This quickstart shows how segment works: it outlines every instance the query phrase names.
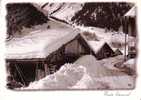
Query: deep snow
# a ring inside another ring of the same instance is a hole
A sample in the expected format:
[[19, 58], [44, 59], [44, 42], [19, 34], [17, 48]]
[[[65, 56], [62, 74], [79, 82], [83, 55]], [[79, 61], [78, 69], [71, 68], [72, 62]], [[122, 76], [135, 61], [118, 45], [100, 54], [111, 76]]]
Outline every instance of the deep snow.
[[[61, 67], [60, 70], [55, 73], [51, 75], [49, 75], [42, 79], [38, 81], [36, 81], [32, 83], [27, 87], [25, 88], [21, 88], [21, 90], [32, 89], [132, 89], [134, 86], [135, 78], [124, 73], [113, 67], [108, 67], [104, 65], [107, 61], [97, 61], [95, 57], [91, 55], [87, 55], [80, 58], [73, 64], [66, 64]], [[115, 61], [119, 61], [114, 59], [121, 59], [122, 57], [118, 56], [120, 57], [114, 58], [110, 58], [111, 60], [113, 59], [113, 62], [111, 61], [112, 64]], [[107, 62], [108, 64], [108, 61]], [[103, 62], [105, 63], [102, 63]]]
[[[65, 64], [55, 73], [51, 75], [49, 75], [42, 79], [38, 81], [32, 82], [29, 86], [25, 88], [20, 88], [23, 89], [132, 89], [135, 85], [135, 77], [134, 77], [123, 72], [118, 68], [114, 67], [114, 64], [118, 63], [123, 61], [123, 55], [109, 58], [97, 61], [95, 57], [91, 55], [87, 55], [78, 59], [75, 63], [71, 64]], [[71, 28], [62, 24], [50, 21], [48, 24], [40, 25], [35, 26], [30, 29], [24, 28], [22, 31], [24, 36], [22, 37], [16, 37], [6, 43], [7, 52], [6, 53], [6, 58], [11, 59], [15, 58], [20, 59], [27, 58], [25, 59], [32, 58], [44, 58], [52, 52], [59, 48], [60, 46], [74, 38], [78, 33], [78, 31], [76, 31], [72, 28], [78, 29], [82, 32], [89, 32], [97, 37], [97, 44], [96, 41], [92, 39], [93, 40], [88, 41], [92, 45], [94, 49], [99, 49], [97, 45], [103, 44], [103, 43], [107, 42], [114, 49], [115, 49], [115, 45], [111, 44], [113, 43], [117, 44], [118, 43], [122, 45], [119, 49], [123, 51], [123, 50], [125, 43], [125, 34], [121, 32], [105, 32], [105, 29], [94, 27], [76, 26], [78, 25], [73, 24]], [[77, 12], [82, 9], [82, 5], [68, 4], [64, 5], [61, 3], [56, 3], [52, 5], [51, 4], [47, 5], [42, 11], [49, 14], [49, 16], [53, 16], [62, 20], [64, 20], [70, 23], [71, 23], [71, 19], [75, 14]], [[134, 59], [133, 61], [132, 59], [122, 64], [127, 66], [127, 68], [132, 68], [130, 69], [135, 70], [134, 65], [133, 67]], [[135, 40], [134, 38], [129, 36], [127, 40], [127, 43], [133, 42]], [[48, 25], [50, 26], [50, 29], [47, 29]], [[45, 12], [47, 8], [48, 12]], [[59, 10], [56, 12], [57, 8]], [[69, 34], [69, 33], [73, 33], [74, 34]]]
[[[67, 22], [71, 24], [72, 23], [71, 19], [73, 18], [71, 17], [74, 17], [76, 13], [82, 9], [84, 5], [84, 3], [48, 3], [46, 6], [45, 3], [40, 3], [36, 4], [32, 4], [41, 11], [47, 16], [51, 16], [56, 18]], [[44, 7], [42, 6], [45, 5]], [[44, 8], [41, 8], [42, 7]]]

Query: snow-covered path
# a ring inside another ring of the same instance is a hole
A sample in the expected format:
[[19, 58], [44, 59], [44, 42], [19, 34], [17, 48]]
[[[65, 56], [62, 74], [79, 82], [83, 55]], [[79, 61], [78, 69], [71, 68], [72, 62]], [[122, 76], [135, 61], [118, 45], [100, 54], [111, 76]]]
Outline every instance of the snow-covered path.
[[[74, 63], [78, 63], [77, 64], [85, 66], [87, 70], [87, 74], [84, 75], [82, 79], [78, 82], [77, 83], [73, 88], [78, 89], [83, 89], [81, 88], [86, 89], [129, 89], [134, 87], [134, 83], [135, 81], [133, 77], [131, 76], [126, 75], [125, 73], [121, 72], [117, 69], [112, 66], [116, 63], [116, 62], [121, 61], [123, 57], [119, 56], [118, 57], [114, 57], [107, 59], [102, 60], [100, 61], [96, 61], [94, 58], [94, 57], [87, 55], [89, 56], [85, 56], [81, 58], [77, 61]], [[110, 64], [107, 64], [108, 63]]]

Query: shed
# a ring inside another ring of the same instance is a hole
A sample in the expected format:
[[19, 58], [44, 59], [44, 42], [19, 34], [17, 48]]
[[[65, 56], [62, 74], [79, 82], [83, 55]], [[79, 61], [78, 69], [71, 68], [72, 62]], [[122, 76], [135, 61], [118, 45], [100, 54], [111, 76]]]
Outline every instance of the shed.
[[109, 45], [104, 41], [88, 41], [88, 43], [91, 47], [95, 53], [95, 55], [98, 60], [110, 57], [112, 57], [116, 54], [115, 53]]
[[118, 49], [115, 50], [115, 55], [123, 55], [123, 53]]

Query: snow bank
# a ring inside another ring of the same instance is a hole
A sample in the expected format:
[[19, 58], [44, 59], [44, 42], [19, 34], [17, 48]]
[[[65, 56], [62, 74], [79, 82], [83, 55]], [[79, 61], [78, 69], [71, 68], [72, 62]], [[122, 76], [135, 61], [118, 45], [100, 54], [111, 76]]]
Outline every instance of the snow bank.
[[105, 86], [102, 82], [95, 80], [93, 79], [95, 78], [93, 78], [88, 74], [85, 73], [81, 79], [81, 80], [78, 81], [75, 85], [70, 88], [71, 89], [106, 89], [107, 87], [105, 83]]
[[[76, 64], [78, 64], [82, 65], [86, 67], [87, 71], [83, 76], [80, 81], [78, 81], [76, 85], [71, 88], [74, 89], [129, 89], [134, 88], [134, 81], [135, 81], [133, 77], [127, 75], [119, 71], [113, 67], [114, 63], [118, 62], [119, 61], [123, 59], [121, 58], [123, 57], [119, 56], [115, 58], [108, 58], [110, 59], [106, 61], [106, 59], [104, 60], [98, 61], [94, 60], [94, 57], [90, 56], [85, 56], [81, 58], [77, 61], [76, 60]], [[88, 62], [89, 59], [89, 64]], [[109, 67], [110, 66], [112, 67]]]
[[117, 71], [118, 70], [115, 66], [115, 64], [120, 63], [124, 61], [124, 55], [120, 55], [113, 57], [108, 57], [110, 58], [100, 60], [100, 62], [102, 65], [103, 66], [104, 66], [108, 69], [113, 71]]
[[51, 75], [49, 75], [42, 79], [38, 81], [34, 82], [29, 85], [30, 86], [24, 89], [66, 89], [73, 86], [77, 83], [77, 81], [81, 79], [84, 74], [86, 69], [85, 68], [85, 67], [73, 64], [67, 64], [63, 65], [59, 71]]
[[109, 69], [101, 65], [103, 64], [101, 63], [94, 58], [94, 57], [90, 55], [86, 55], [77, 60], [74, 64], [66, 64], [61, 67], [60, 70], [55, 73], [51, 75], [49, 75], [42, 79], [38, 81], [36, 81], [30, 84], [29, 87], [25, 88], [20, 88], [23, 89], [61, 89], [130, 89], [134, 88], [134, 84], [135, 80], [134, 77], [129, 76], [123, 73], [116, 70], [114, 71]]
[[88, 73], [92, 76], [90, 77], [101, 77], [105, 76], [108, 72], [108, 70], [99, 63], [99, 62], [94, 56], [90, 55], [85, 55], [87, 56], [84, 56], [78, 59], [75, 63], [75, 64], [85, 66], [85, 68], [86, 68]]
[[[116, 62], [119, 60], [123, 59], [122, 58], [121, 56], [114, 58], [108, 58], [110, 59], [104, 62], [104, 60], [98, 61], [92, 56], [89, 55], [87, 56], [82, 57], [75, 62], [75, 64], [82, 65], [86, 67], [86, 71], [88, 71], [83, 76], [79, 82], [78, 81], [76, 85], [71, 88], [76, 89], [130, 89], [134, 87], [134, 78], [127, 75], [121, 72], [116, 69], [115, 70], [112, 66], [111, 68], [108, 66], [111, 66]], [[108, 63], [110, 64], [107, 64]]]
[[99, 78], [94, 78], [90, 77], [87, 73], [86, 75], [84, 75], [82, 79], [78, 82], [77, 83], [75, 86], [71, 87], [71, 89], [98, 89], [96, 90], [101, 89], [99, 90], [104, 89], [133, 89], [135, 85], [135, 79], [132, 77], [126, 75], [120, 76], [107, 76]]
[[86, 89], [94, 87], [97, 89], [97, 88], [105, 88], [105, 86], [103, 87], [101, 83], [100, 85], [99, 82], [94, 82], [93, 77], [102, 77], [106, 75], [106, 72], [104, 68], [102, 68], [102, 67], [94, 57], [90, 55], [88, 55], [79, 59], [73, 64], [66, 64], [60, 68], [60, 70], [54, 74], [46, 76], [46, 77], [42, 79], [37, 82], [34, 82], [29, 85], [30, 86], [25, 89], [68, 89], [66, 88], [71, 89], [80, 87], [82, 87], [78, 89], [84, 88], [85, 89]]
[[116, 70], [114, 72], [114, 69], [110, 69], [102, 65], [103, 64], [99, 62], [101, 61], [97, 61], [96, 58], [90, 55], [86, 55], [77, 60], [74, 64], [66, 64], [61, 67], [60, 70], [55, 73], [51, 75], [46, 76], [46, 77], [38, 81], [32, 83], [26, 88], [21, 88], [25, 90], [26, 89], [132, 89], [134, 86], [135, 78], [127, 75], [126, 74]]

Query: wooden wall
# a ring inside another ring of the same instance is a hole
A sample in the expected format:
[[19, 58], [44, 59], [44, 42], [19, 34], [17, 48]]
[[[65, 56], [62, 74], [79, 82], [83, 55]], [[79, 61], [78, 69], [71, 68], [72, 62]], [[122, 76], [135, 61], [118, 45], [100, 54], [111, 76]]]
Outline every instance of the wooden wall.
[[98, 60], [110, 57], [115, 56], [115, 53], [114, 52], [106, 42], [103, 47], [96, 53], [96, 57]]

